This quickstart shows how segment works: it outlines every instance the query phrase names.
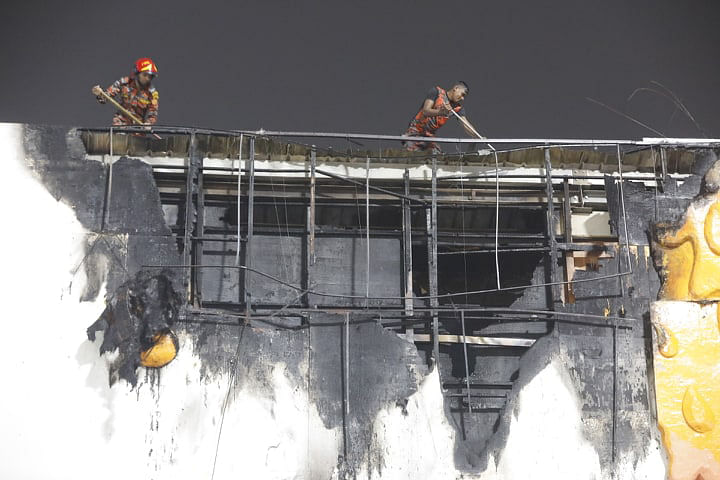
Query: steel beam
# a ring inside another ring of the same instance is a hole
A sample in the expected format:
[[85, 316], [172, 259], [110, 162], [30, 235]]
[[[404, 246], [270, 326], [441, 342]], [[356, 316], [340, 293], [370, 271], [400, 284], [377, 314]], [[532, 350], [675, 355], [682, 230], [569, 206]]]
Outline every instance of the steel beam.
[[[404, 298], [406, 316], [413, 316], [413, 279], [412, 256], [412, 213], [409, 201], [402, 199], [402, 214], [403, 250], [404, 280], [405, 300]], [[404, 173], [404, 187], [405, 195], [409, 196], [410, 185], [409, 184], [409, 171], [407, 168]], [[414, 328], [408, 328], [405, 333], [409, 336], [408, 340], [412, 342], [412, 336], [414, 332]]]
[[[196, 200], [197, 218], [194, 235], [191, 239], [193, 243], [193, 264], [198, 265], [203, 265], [203, 260], [205, 217], [205, 206], [204, 183], [203, 167], [204, 159], [200, 155], [197, 177], [197, 189]], [[194, 301], [195, 305], [202, 307], [202, 290], [203, 269], [194, 269], [193, 275]]]
[[438, 282], [437, 245], [437, 157], [433, 155], [432, 164], [432, 180], [431, 184], [432, 194], [431, 208], [426, 210], [426, 219], [428, 239], [428, 251], [429, 301], [432, 313], [433, 349], [433, 359], [436, 363], [439, 370], [439, 332], [438, 317], [436, 309], [438, 306]]
[[[245, 246], [245, 264], [248, 268], [252, 268], [253, 253], [252, 250], [253, 246], [254, 224], [254, 192], [255, 174], [254, 170], [255, 156], [255, 137], [249, 137], [249, 148], [248, 197], [247, 224], [247, 232]], [[244, 269], [244, 282], [246, 313], [246, 319], [249, 320], [252, 307], [252, 295], [250, 287], [250, 270]]]
[[[191, 265], [193, 243], [191, 238], [195, 232], [197, 217], [197, 213], [195, 201], [197, 197], [198, 189], [197, 181], [199, 172], [200, 162], [197, 146], [197, 138], [194, 131], [190, 137], [190, 144], [188, 152], [188, 168], [186, 172], [185, 193], [185, 215], [183, 229], [183, 248], [182, 255], [183, 265]], [[187, 297], [188, 303], [193, 304], [194, 300], [193, 295], [194, 291], [193, 286], [193, 272], [191, 267], [186, 267], [183, 276]]]
[[[546, 215], [546, 219], [547, 241], [550, 248], [549, 257], [550, 278], [551, 282], [558, 282], [557, 267], [557, 261], [558, 257], [557, 250], [557, 244], [555, 236], [554, 207], [554, 192], [552, 180], [552, 169], [550, 157], [550, 149], [546, 148], [544, 154], [544, 160], [546, 187], [547, 210]], [[556, 284], [548, 287], [549, 292], [548, 301], [549, 303], [548, 308], [554, 311], [554, 300], [560, 297]]]
[[311, 151], [310, 168], [310, 196], [309, 219], [308, 225], [309, 231], [309, 265], [315, 265], [315, 219], [316, 197], [316, 149], [313, 144]]

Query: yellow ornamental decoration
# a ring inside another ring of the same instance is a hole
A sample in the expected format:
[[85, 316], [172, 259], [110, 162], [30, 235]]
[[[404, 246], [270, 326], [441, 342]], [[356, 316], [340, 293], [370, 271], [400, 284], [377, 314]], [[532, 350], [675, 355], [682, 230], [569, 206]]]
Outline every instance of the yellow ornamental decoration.
[[720, 333], [718, 329], [718, 303], [706, 304], [683, 301], [660, 301], [653, 304], [653, 323], [657, 328], [658, 349], [654, 357], [654, 366], [658, 422], [663, 435], [663, 440], [669, 459], [669, 479], [674, 480], [695, 480], [700, 473], [705, 480], [720, 479], [720, 428], [715, 428], [720, 415]]
[[711, 431], [715, 426], [715, 417], [711, 409], [705, 400], [698, 393], [694, 386], [690, 386], [686, 390], [682, 403], [682, 410], [685, 421], [693, 430], [699, 433], [706, 433]]
[[659, 339], [659, 353], [667, 358], [671, 358], [677, 355], [679, 348], [678, 341], [676, 337], [670, 330], [663, 326], [660, 326], [659, 330], [661, 339]]
[[712, 197], [696, 202], [688, 208], [684, 224], [673, 234], [666, 235], [659, 239], [663, 254], [663, 265], [667, 276], [661, 293], [662, 298], [670, 300], [720, 300], [720, 229], [720, 204], [715, 193]]

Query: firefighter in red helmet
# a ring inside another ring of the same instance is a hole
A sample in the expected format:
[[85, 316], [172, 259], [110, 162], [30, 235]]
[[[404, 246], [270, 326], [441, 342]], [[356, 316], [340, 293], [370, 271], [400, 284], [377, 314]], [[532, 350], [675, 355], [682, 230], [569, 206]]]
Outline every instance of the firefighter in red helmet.
[[[114, 99], [121, 105], [140, 119], [147, 125], [152, 125], [157, 122], [159, 97], [157, 90], [151, 85], [158, 72], [156, 64], [149, 58], [140, 58], [135, 63], [134, 69], [130, 76], [123, 77], [116, 81], [105, 90], [106, 94]], [[113, 125], [132, 125], [133, 121], [121, 112], [117, 112], [112, 121]], [[105, 103], [100, 85], [95, 85], [92, 90], [100, 103]]]

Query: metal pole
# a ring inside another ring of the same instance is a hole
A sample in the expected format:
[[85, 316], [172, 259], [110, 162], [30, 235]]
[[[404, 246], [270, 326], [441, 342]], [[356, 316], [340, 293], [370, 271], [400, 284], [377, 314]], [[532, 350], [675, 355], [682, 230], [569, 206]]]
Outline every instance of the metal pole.
[[240, 263], [241, 240], [241, 194], [242, 164], [242, 147], [244, 139], [243, 134], [240, 134], [239, 141], [238, 166], [237, 191], [237, 234], [236, 255], [235, 264], [237, 267]]
[[[386, 189], [374, 186], [370, 186], [369, 189], [375, 191], [383, 193], [390, 196], [407, 200], [411, 202], [415, 202], [424, 205], [428, 203], [418, 198], [413, 198], [407, 195], [403, 195]], [[317, 169], [315, 173], [322, 175], [332, 178], [340, 180], [344, 182], [359, 186], [363, 186], [365, 185], [361, 182], [356, 181], [350, 178], [339, 175], [329, 172], [323, 170]]]
[[[654, 144], [668, 144], [667, 139], [626, 140], [616, 139], [535, 139], [522, 138], [512, 139], [488, 138], [483, 139], [471, 138], [455, 138], [433, 137], [432, 141], [436, 143], [471, 144], [483, 143], [514, 144], [523, 144], [550, 145], [565, 144], [599, 146], [613, 146], [619, 143], [626, 145], [641, 145], [646, 146]], [[364, 140], [410, 141], [427, 141], [427, 137], [416, 137], [400, 135], [386, 135], [355, 133], [318, 132], [282, 131], [269, 131], [263, 130], [247, 131], [243, 133], [256, 136], [277, 137], [332, 138]], [[720, 143], [720, 139], [702, 139], [702, 142], [691, 142], [697, 145], [712, 145]], [[159, 132], [163, 129], [154, 129]]]
[[[550, 275], [551, 283], [557, 282], [557, 246], [555, 236], [554, 211], [554, 193], [552, 181], [552, 170], [550, 153], [550, 149], [546, 148], [544, 152], [544, 160], [546, 183], [547, 215], [546, 214], [547, 233], [550, 250]], [[554, 310], [554, 299], [558, 297], [556, 290], [556, 285], [550, 285], [550, 303], [548, 306], [549, 309]]]
[[349, 405], [349, 349], [350, 345], [349, 340], [350, 340], [349, 333], [349, 317], [350, 315], [347, 311], [345, 314], [345, 323], [344, 328], [345, 332], [345, 360], [344, 364], [345, 374], [345, 413], [348, 417], [350, 412]]
[[432, 311], [433, 321], [433, 353], [434, 361], [437, 362], [439, 373], [439, 332], [438, 317], [436, 309], [438, 305], [437, 262], [437, 158], [435, 154], [432, 159], [432, 180], [431, 184], [432, 194], [432, 201], [429, 222], [429, 283], [430, 305], [433, 309]]
[[[250, 136], [249, 143], [249, 176], [248, 199], [247, 224], [247, 237], [245, 245], [245, 266], [252, 268], [252, 255], [254, 227], [254, 182], [255, 138]], [[252, 305], [252, 296], [250, 288], [250, 278], [249, 274], [250, 270], [245, 269], [244, 277], [244, 281], [246, 308], [246, 321], [249, 321]]]
[[316, 148], [314, 144], [311, 149], [310, 180], [310, 200], [309, 223], [309, 257], [310, 265], [315, 265], [315, 220], [316, 186]]
[[[369, 298], [370, 278], [370, 239], [369, 235], [370, 229], [369, 197], [369, 176], [370, 160], [368, 155], [366, 162], [366, 188], [365, 192], [366, 230], [366, 299]], [[369, 304], [369, 300], [366, 300], [366, 308]]]
[[467, 350], [466, 336], [465, 325], [465, 318], [464, 313], [466, 313], [462, 310], [460, 311], [461, 319], [462, 333], [463, 341], [464, 361], [465, 365], [466, 381], [467, 399], [469, 412], [472, 413], [471, 399], [470, 392], [470, 385], [469, 370]]
[[345, 312], [344, 332], [342, 344], [344, 348], [342, 348], [343, 372], [341, 376], [343, 380], [343, 442], [344, 458], [346, 462], [349, 449], [349, 361], [349, 313]]
[[[195, 230], [195, 234], [198, 239], [193, 246], [194, 258], [193, 263], [199, 265], [203, 265], [203, 258], [205, 223], [204, 211], [205, 207], [204, 188], [204, 177], [203, 170], [204, 158], [200, 155], [197, 179], [197, 217]], [[193, 297], [196, 305], [202, 308], [202, 291], [203, 269], [194, 269], [194, 293]], [[191, 242], [194, 240], [191, 237]]]
[[113, 152], [113, 127], [110, 127], [109, 134], [109, 157], [110, 155], [107, 178], [106, 181], [107, 185], [105, 199], [104, 209], [101, 227], [101, 232], [104, 232], [110, 216], [110, 207], [112, 187]]
[[496, 276], [497, 288], [501, 289], [501, 284], [499, 266], [499, 257], [498, 253], [499, 235], [499, 165], [497, 153], [493, 148], [493, 152], [495, 161], [495, 191], [496, 195], [495, 216], [495, 258]]
[[[185, 211], [183, 245], [183, 265], [191, 265], [192, 253], [192, 242], [191, 238], [194, 232], [197, 219], [195, 202], [197, 191], [197, 180], [199, 167], [199, 163], [197, 147], [197, 138], [194, 131], [190, 137], [190, 144], [188, 154], [188, 167], [186, 174]], [[188, 297], [188, 302], [193, 303], [193, 287], [192, 282], [194, 270], [191, 266], [184, 273], [184, 279]]]
[[627, 219], [624, 198], [624, 181], [622, 169], [622, 154], [620, 145], [618, 143], [617, 148], [619, 180], [619, 190], [620, 202], [623, 224], [625, 232], [625, 237], [626, 257], [628, 265], [628, 273], [632, 273], [633, 269], [630, 255], [629, 244], [629, 237], [627, 225]]
[[[410, 205], [407, 200], [402, 200], [403, 234], [404, 272], [405, 302], [405, 314], [409, 316], [413, 315], [413, 273], [412, 262], [412, 216]], [[405, 168], [404, 177], [405, 196], [409, 196], [409, 170]], [[406, 329], [406, 338], [411, 342], [414, 332], [413, 327]]]
[[[563, 192], [564, 234], [565, 244], [572, 244], [572, 215], [570, 198], [569, 179], [565, 178], [563, 181]], [[565, 265], [566, 283], [564, 291], [564, 301], [567, 303], [574, 303], [573, 296], [573, 287], [571, 282], [574, 272], [574, 259], [572, 251], [565, 251], [564, 255]]]

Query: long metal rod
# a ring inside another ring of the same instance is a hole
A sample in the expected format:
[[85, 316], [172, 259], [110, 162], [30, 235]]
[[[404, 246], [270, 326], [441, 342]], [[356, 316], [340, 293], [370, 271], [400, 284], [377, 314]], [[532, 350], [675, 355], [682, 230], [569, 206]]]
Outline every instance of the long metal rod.
[[[432, 200], [430, 213], [429, 250], [429, 274], [430, 306], [436, 308], [438, 307], [438, 279], [437, 246], [437, 158], [433, 155], [432, 162], [432, 179], [431, 183], [432, 195]], [[437, 312], [433, 310], [433, 321], [432, 325], [433, 333], [433, 357], [438, 369], [438, 374], [440, 374], [439, 365], [439, 322]]]
[[554, 309], [554, 302], [558, 297], [556, 292], [557, 274], [557, 250], [555, 234], [554, 213], [554, 193], [552, 181], [552, 169], [549, 149], [545, 149], [544, 156], [544, 160], [546, 179], [547, 214], [546, 219], [547, 233], [550, 250], [549, 256], [550, 262], [549, 268], [550, 272], [550, 284], [549, 308]]
[[[625, 145], [648, 145], [648, 141], [626, 140], [564, 139], [530, 139], [526, 138], [510, 139], [488, 138], [484, 139], [470, 138], [451, 138], [433, 137], [433, 142], [440, 143], [469, 143], [473, 144], [482, 143], [517, 144], [564, 144], [571, 143], [581, 145], [604, 146], [613, 146], [619, 143]], [[403, 141], [427, 141], [427, 137], [417, 137], [397, 135], [384, 135], [356, 133], [311, 132], [291, 131], [267, 131], [262, 129], [255, 131], [242, 131], [245, 133], [259, 136], [282, 137], [299, 137], [310, 138], [314, 137], [347, 139], [370, 140]], [[693, 139], [702, 140], [703, 144], [711, 144], [720, 143], [720, 139]], [[666, 139], [651, 139], [658, 143], [668, 144]]]
[[[405, 303], [405, 313], [411, 316], [413, 313], [413, 279], [412, 256], [412, 214], [409, 201], [402, 199], [402, 206], [403, 234], [404, 271]], [[409, 195], [409, 170], [405, 168], [404, 177], [405, 196]], [[413, 328], [406, 329], [406, 334], [413, 335]]]
[[[184, 263], [191, 263], [193, 242], [191, 241], [191, 237], [195, 232], [195, 228], [197, 220], [197, 214], [195, 202], [197, 191], [198, 160], [197, 137], [193, 132], [190, 137], [190, 143], [187, 160], [188, 164], [188, 169], [186, 172], [185, 210], [182, 257]], [[193, 269], [191, 268], [185, 272], [184, 279], [188, 301], [192, 304], [193, 298]]]
[[[602, 326], [616, 326], [620, 328], [631, 328], [641, 322], [641, 319], [627, 317], [596, 315], [571, 312], [539, 310], [496, 308], [440, 308], [435, 310], [440, 313], [449, 315], [455, 318], [458, 312], [472, 313], [476, 312], [499, 315], [514, 315], [510, 318], [499, 316], [494, 318], [498, 323], [524, 321], [548, 321], [559, 320], [564, 322], [586, 324]], [[396, 308], [390, 308], [374, 309], [369, 312], [363, 307], [356, 312], [363, 316], [362, 323], [376, 322], [376, 320], [367, 318], [368, 313], [380, 315], [385, 319], [397, 318], [393, 314], [403, 316], [404, 310]], [[215, 316], [240, 317], [245, 316], [233, 312], [214, 310], [205, 307], [202, 311], [194, 311], [193, 313]], [[283, 307], [287, 316], [307, 317], [309, 310], [303, 307], [297, 308]], [[338, 314], [338, 307], [312, 307], [311, 312], [318, 313]], [[427, 323], [427, 319], [417, 318], [413, 318], [401, 323]], [[465, 319], [487, 321], [487, 317], [474, 315]], [[324, 322], [315, 326], [337, 326], [337, 323], [329, 322]], [[433, 313], [425, 307], [421, 313], [426, 314]], [[261, 318], [267, 314], [259, 313], [252, 316]], [[347, 308], [342, 308], [343, 313], [353, 313]], [[276, 311], [267, 307], [263, 307], [267, 310]], [[157, 268], [164, 268], [162, 265]]]
[[[370, 185], [369, 181], [370, 171], [370, 160], [367, 156], [366, 170], [365, 199], [366, 227], [366, 265], [366, 298], [369, 299], [370, 287], [370, 221], [369, 198], [369, 189]], [[370, 306], [368, 304], [369, 300], [366, 300], [366, 306]]]
[[349, 328], [350, 322], [349, 313], [346, 312], [344, 321], [343, 350], [342, 348], [343, 372], [342, 376], [343, 382], [343, 436], [344, 458], [346, 462], [349, 449], [349, 411], [350, 413], [349, 404]]
[[617, 146], [619, 181], [619, 188], [620, 202], [625, 235], [626, 256], [628, 265], [628, 273], [632, 274], [633, 270], [630, 254], [629, 243], [629, 234], [627, 226], [627, 218], [624, 199], [624, 187], [623, 189], [624, 182], [622, 170], [622, 160], [621, 162], [622, 154], [620, 145]]
[[[254, 181], [255, 145], [255, 138], [250, 136], [249, 143], [249, 175], [248, 198], [247, 225], [247, 232], [245, 246], [245, 265], [252, 268], [253, 258], [253, 254], [252, 249], [253, 245], [254, 223]], [[252, 293], [251, 293], [248, 270], [245, 270], [244, 287], [245, 291], [246, 311], [246, 316], [249, 317], [252, 309]]]
[[[427, 203], [423, 200], [400, 194], [389, 190], [374, 186], [371, 186], [370, 189], [376, 191], [398, 198], [404, 199], [409, 201], [418, 203], [422, 205], [427, 205]], [[362, 182], [356, 181], [350, 178], [339, 175], [319, 169], [316, 169], [316, 173], [327, 176], [331, 178], [337, 179], [348, 183], [359, 186], [366, 186]]]
[[[430, 295], [418, 296], [414, 298], [421, 300], [429, 300], [431, 304], [430, 310], [436, 310], [438, 304], [436, 303], [439, 298], [450, 298], [458, 296], [463, 296], [490, 293], [494, 293], [500, 291], [510, 291], [533, 288], [565, 285], [565, 281], [550, 282], [521, 285], [509, 287], [503, 287], [500, 289], [489, 289]], [[362, 300], [366, 298], [364, 295], [356, 295], [336, 294], [305, 289], [301, 287], [283, 280], [261, 271], [244, 265], [230, 267], [247, 270], [278, 283], [286, 286], [295, 290], [306, 292], [316, 296], [331, 298], [355, 299]], [[224, 265], [193, 265], [183, 264], [181, 265], [145, 265], [145, 267], [164, 268], [230, 268]], [[589, 278], [585, 278], [574, 280], [574, 283], [579, 283], [590, 282], [627, 275], [630, 272], [619, 272], [621, 273], [610, 274]], [[369, 299], [376, 300], [395, 300], [402, 301], [405, 296], [373, 296]], [[437, 291], [437, 284], [430, 289]], [[428, 240], [428, 250], [430, 247], [430, 240]], [[430, 225], [429, 219], [427, 224]], [[432, 265], [428, 266], [433, 269]], [[431, 305], [435, 302], [435, 306]]]
[[[711, 147], [720, 145], [720, 139], [710, 138], [661, 138], [645, 137], [639, 140], [619, 139], [564, 139], [542, 138], [537, 139], [521, 138], [487, 138], [480, 141], [475, 138], [463, 138], [433, 137], [433, 142], [442, 143], [469, 143], [528, 144], [545, 145], [608, 146], [623, 145], [646, 146], [704, 146]], [[231, 130], [200, 128], [181, 126], [164, 126], [152, 125], [153, 132], [176, 134], [188, 134], [193, 130], [200, 134], [234, 136], [241, 134], [256, 136], [289, 137], [311, 137], [368, 140], [420, 141], [427, 141], [427, 137], [415, 137], [392, 135], [382, 135], [357, 133], [313, 132], [254, 130]], [[147, 132], [143, 126], [115, 126], [118, 131], [137, 132]], [[82, 131], [107, 131], [107, 128], [83, 128]]]
[[100, 232], [104, 232], [110, 216], [110, 207], [112, 187], [113, 152], [113, 127], [110, 127], [109, 140], [109, 154], [110, 158], [109, 163], [106, 181], [107, 187], [106, 186], [104, 208]]
[[[203, 168], [204, 159], [201, 154], [198, 159], [197, 186], [197, 190], [196, 197], [197, 201], [196, 208], [196, 220], [195, 235], [200, 238], [197, 241], [190, 237], [192, 244], [192, 250], [194, 254], [193, 264], [203, 264], [204, 245], [203, 241], [205, 225], [205, 194]], [[197, 305], [202, 306], [203, 278], [203, 269], [195, 269], [194, 274], [194, 286], [193, 299]]]
[[470, 379], [468, 359], [467, 348], [466, 336], [465, 323], [465, 315], [462, 310], [460, 313], [461, 318], [462, 334], [463, 350], [464, 354], [465, 372], [467, 392], [467, 396], [468, 406], [469, 412], [472, 413], [471, 401], [470, 394]]
[[310, 160], [310, 194], [309, 227], [309, 265], [315, 265], [315, 226], [316, 192], [316, 150], [314, 145], [312, 146]]
[[494, 253], [495, 260], [496, 276], [497, 288], [500, 289], [501, 285], [499, 263], [498, 247], [499, 241], [499, 210], [500, 206], [499, 195], [499, 164], [497, 154], [493, 147], [493, 151], [495, 163], [495, 191], [496, 195], [495, 204], [495, 255]]
[[349, 352], [350, 344], [350, 331], [349, 326], [350, 324], [349, 313], [345, 313], [345, 324], [344, 328], [345, 338], [345, 360], [344, 364], [345, 374], [345, 412], [348, 417], [350, 412], [349, 403], [349, 383], [350, 375], [349, 364], [350, 350]]
[[238, 164], [237, 187], [237, 236], [236, 253], [235, 264], [236, 266], [240, 264], [241, 238], [241, 183], [243, 167], [242, 166], [242, 156], [243, 134], [240, 134], [239, 141]]

